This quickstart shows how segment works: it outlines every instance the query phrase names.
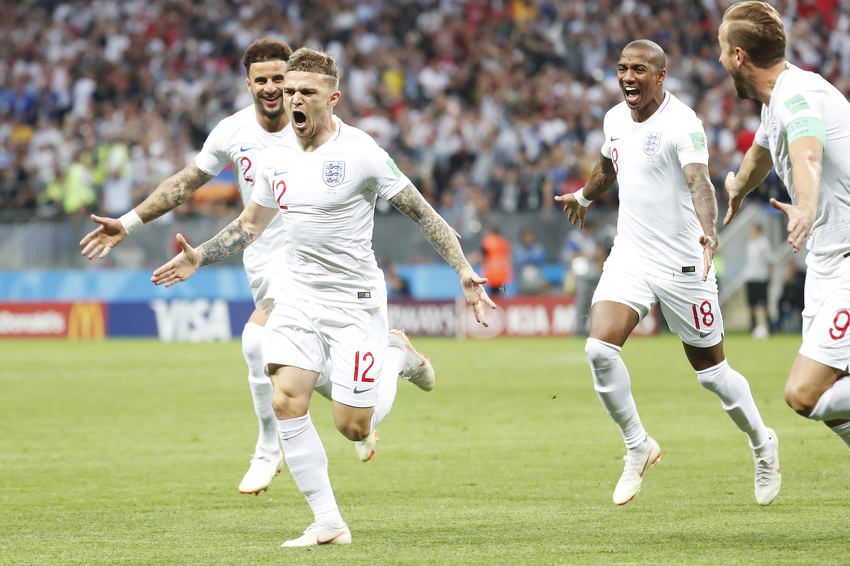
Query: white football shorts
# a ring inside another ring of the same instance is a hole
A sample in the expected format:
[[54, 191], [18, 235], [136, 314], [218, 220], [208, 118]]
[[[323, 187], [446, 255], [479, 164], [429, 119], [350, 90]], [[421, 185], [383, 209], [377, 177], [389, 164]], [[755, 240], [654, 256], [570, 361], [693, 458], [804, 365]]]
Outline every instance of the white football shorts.
[[265, 326], [263, 342], [263, 357], [268, 374], [268, 364], [288, 365], [326, 374], [332, 383], [332, 399], [340, 403], [355, 407], [374, 407], [377, 393], [376, 387], [383, 365], [387, 348], [388, 324], [386, 305], [371, 309], [363, 309], [335, 307], [298, 299], [288, 294], [276, 299], [274, 310]]
[[245, 267], [245, 271], [248, 278], [250, 289], [253, 297], [254, 303], [258, 308], [267, 298], [274, 299], [279, 292], [276, 279], [276, 275], [283, 265], [283, 261], [268, 261], [270, 262], [256, 268], [251, 268]]
[[799, 350], [799, 354], [830, 367], [846, 371], [850, 365], [850, 270], [844, 270], [844, 274], [831, 278], [818, 278], [810, 272], [806, 275], [805, 290], [805, 300], [803, 312], [803, 341]]
[[701, 281], [702, 265], [697, 266], [694, 272], [686, 273], [657, 269], [650, 274], [630, 261], [618, 258], [613, 251], [604, 264], [601, 278], [592, 299], [592, 304], [602, 301], [613, 301], [630, 307], [637, 312], [641, 320], [648, 315], [655, 304], [659, 302], [666, 321], [671, 330], [676, 333], [684, 343], [701, 349], [714, 346], [722, 341], [724, 332], [722, 316], [719, 307], [715, 268], [710, 269], [707, 281]]

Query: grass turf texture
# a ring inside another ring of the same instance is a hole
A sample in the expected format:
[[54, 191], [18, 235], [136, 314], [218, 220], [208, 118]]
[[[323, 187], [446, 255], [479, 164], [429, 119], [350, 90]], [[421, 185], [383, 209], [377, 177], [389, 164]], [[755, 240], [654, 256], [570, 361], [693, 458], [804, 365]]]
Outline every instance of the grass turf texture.
[[799, 343], [798, 336], [781, 336], [757, 343], [744, 336], [727, 336], [726, 351], [732, 365], [747, 377], [766, 423], [777, 430], [781, 443], [783, 489], [771, 507], [760, 507], [753, 498], [753, 465], [746, 439], [724, 414], [716, 397], [700, 387], [675, 336], [630, 340], [622, 354], [632, 374], [633, 390], [644, 424], [662, 446], [663, 462], [647, 472], [643, 491], [624, 508], [611, 504], [612, 491], [622, 469], [623, 445], [619, 434], [595, 396], [581, 340], [527, 339], [482, 341], [414, 338], [414, 344], [433, 359], [438, 375], [437, 389], [427, 394], [403, 382], [392, 413], [379, 428], [381, 439], [376, 457], [366, 465], [357, 460], [353, 446], [333, 429], [329, 403], [317, 395], [310, 410], [329, 457], [331, 479], [344, 517], [353, 531], [353, 545], [281, 550], [280, 543], [301, 533], [313, 517], [285, 468], [267, 492], [254, 497], [236, 491], [252, 452], [256, 428], [238, 341], [224, 344], [164, 344], [152, 341], [67, 342], [47, 341], [2, 341], [0, 354], [0, 564], [92, 565], [97, 564], [225, 565], [294, 564], [848, 564], [848, 450], [825, 426], [802, 419], [785, 406], [781, 392]]

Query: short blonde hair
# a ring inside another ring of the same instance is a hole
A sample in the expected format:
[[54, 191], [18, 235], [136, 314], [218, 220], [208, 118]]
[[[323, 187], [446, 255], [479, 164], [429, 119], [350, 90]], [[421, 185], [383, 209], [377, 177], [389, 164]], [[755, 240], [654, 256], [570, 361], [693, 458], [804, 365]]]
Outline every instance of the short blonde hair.
[[769, 3], [758, 1], [748, 1], [734, 4], [727, 9], [723, 17], [723, 22], [727, 24], [726, 33], [727, 42], [732, 49], [739, 47], [745, 51], [754, 65], [760, 68], [769, 68], [785, 60], [786, 39], [783, 22], [779, 13]]
[[331, 80], [334, 92], [339, 89], [339, 72], [334, 59], [330, 54], [320, 51], [305, 47], [301, 47], [292, 53], [287, 64], [286, 72], [297, 71], [321, 74], [326, 76]]

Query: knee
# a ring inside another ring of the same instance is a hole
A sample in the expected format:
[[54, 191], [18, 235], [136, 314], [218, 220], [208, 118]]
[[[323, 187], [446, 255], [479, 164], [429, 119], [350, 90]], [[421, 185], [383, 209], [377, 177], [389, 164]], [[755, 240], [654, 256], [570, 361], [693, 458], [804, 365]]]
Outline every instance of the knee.
[[817, 404], [820, 395], [806, 388], [799, 384], [790, 382], [785, 385], [784, 396], [787, 404], [796, 412], [802, 416], [809, 417]]
[[336, 425], [340, 433], [349, 440], [354, 441], [359, 441], [365, 439], [371, 431], [371, 423], [369, 422], [347, 421], [349, 422], [337, 422]]
[[275, 388], [272, 395], [271, 405], [278, 420], [285, 420], [302, 417], [307, 414], [309, 407], [309, 397], [306, 404], [301, 400], [288, 394], [287, 392], [278, 388]]
[[252, 361], [262, 361], [262, 342], [263, 327], [253, 323], [247, 323], [243, 329], [242, 338], [242, 346], [243, 356], [250, 366]]
[[607, 367], [613, 364], [619, 356], [620, 348], [594, 338], [588, 338], [586, 342], [585, 351], [588, 359], [592, 367], [597, 368], [602, 368]]
[[710, 391], [716, 391], [721, 388], [722, 385], [725, 380], [724, 376], [725, 364], [721, 363], [713, 367], [703, 370], [697, 371], [697, 379], [701, 386]]

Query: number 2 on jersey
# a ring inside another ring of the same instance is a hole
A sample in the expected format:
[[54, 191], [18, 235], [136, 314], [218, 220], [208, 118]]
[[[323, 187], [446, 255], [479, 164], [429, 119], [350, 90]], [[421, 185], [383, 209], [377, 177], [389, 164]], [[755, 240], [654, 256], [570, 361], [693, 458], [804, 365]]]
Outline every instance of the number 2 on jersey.
[[241, 157], [239, 160], [240, 165], [245, 166], [243, 173], [243, 178], [245, 181], [253, 183], [253, 179], [248, 177], [248, 173], [252, 165], [251, 160], [247, 157]]
[[[711, 303], [708, 301], [704, 301], [699, 308], [699, 313], [696, 305], [692, 305], [693, 314], [696, 328], [697, 330], [701, 330], [700, 323], [700, 318], [702, 318], [702, 323], [707, 327], [711, 327], [714, 321], [714, 316], [711, 309]], [[701, 313], [702, 317], [699, 316]]]
[[360, 362], [360, 353], [359, 351], [355, 353], [354, 370], [354, 376], [353, 381], [357, 382], [359, 380], [365, 383], [369, 383], [374, 382], [374, 378], [370, 377], [367, 377], [368, 372], [371, 370], [374, 364], [374, 357], [371, 352], [367, 352], [362, 356], [364, 367], [368, 359], [370, 361], [369, 365], [363, 371], [362, 375], [359, 374]]

